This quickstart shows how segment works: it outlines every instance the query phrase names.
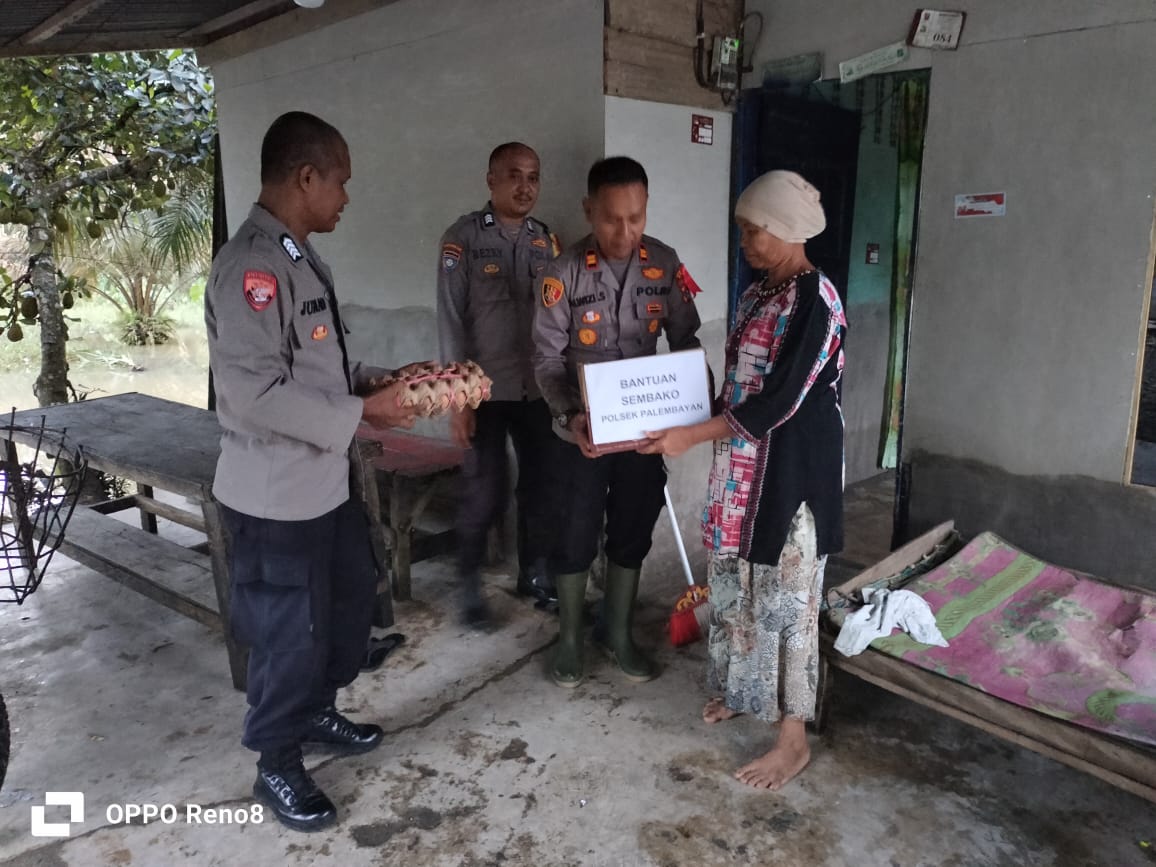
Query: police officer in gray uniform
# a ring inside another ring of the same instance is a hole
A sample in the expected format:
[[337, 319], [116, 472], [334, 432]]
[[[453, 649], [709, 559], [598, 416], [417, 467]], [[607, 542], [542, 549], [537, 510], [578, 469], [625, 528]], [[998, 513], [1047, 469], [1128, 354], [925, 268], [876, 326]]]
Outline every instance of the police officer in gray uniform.
[[312, 232], [332, 232], [348, 199], [344, 186], [350, 176], [349, 152], [338, 130], [313, 115], [293, 111], [275, 120], [264, 137], [261, 153], [261, 194], [247, 219], [216, 257], [205, 293], [206, 319], [219, 422], [224, 430], [213, 490], [221, 505], [229, 540], [231, 626], [238, 641], [250, 647], [243, 745], [260, 753], [253, 791], [288, 827], [311, 832], [335, 821], [336, 808], [305, 772], [301, 745], [311, 744], [350, 754], [375, 748], [383, 738], [380, 726], [353, 723], [335, 710], [336, 691], [356, 678], [369, 638], [377, 575], [364, 513], [350, 498], [349, 446], [362, 419], [376, 426], [412, 426], [413, 412], [399, 407], [399, 386], [364, 394], [370, 376], [386, 373], [350, 364], [331, 274], [307, 239]]
[[537, 154], [525, 144], [510, 141], [495, 148], [489, 157], [487, 182], [492, 197], [484, 209], [461, 216], [443, 235], [439, 255], [437, 288], [439, 341], [442, 362], [476, 360], [493, 381], [492, 398], [475, 411], [468, 408], [449, 417], [454, 442], [467, 449], [457, 526], [458, 566], [464, 592], [463, 620], [470, 625], [484, 624], [490, 616], [480, 590], [479, 570], [486, 550], [487, 532], [505, 508], [507, 484], [507, 435], [512, 440], [518, 464], [516, 495], [519, 572], [517, 591], [547, 604], [557, 599], [547, 566], [556, 521], [551, 518], [555, 491], [549, 454], [553, 440], [550, 412], [536, 384], [532, 363], [533, 344], [531, 333], [536, 297], [536, 282], [558, 251], [557, 241], [545, 224], [531, 216], [540, 189], [540, 163]]
[[642, 165], [624, 156], [597, 161], [590, 170], [584, 210], [593, 231], [549, 265], [541, 282], [534, 328], [536, 378], [555, 418], [557, 461], [568, 477], [561, 489], [566, 511], [552, 558], [559, 599], [560, 635], [552, 670], [553, 681], [563, 687], [577, 687], [584, 675], [582, 625], [583, 603], [589, 568], [597, 553], [598, 539], [605, 515], [607, 570], [602, 619], [595, 638], [629, 679], [640, 683], [656, 676], [654, 666], [633, 643], [632, 621], [642, 562], [650, 549], [653, 529], [664, 502], [665, 469], [661, 457], [629, 451], [600, 455], [592, 447], [578, 383], [580, 365], [656, 354], [658, 337], [664, 331], [671, 351], [697, 348], [700, 321], [693, 298], [697, 288], [673, 249], [644, 234], [649, 183]]

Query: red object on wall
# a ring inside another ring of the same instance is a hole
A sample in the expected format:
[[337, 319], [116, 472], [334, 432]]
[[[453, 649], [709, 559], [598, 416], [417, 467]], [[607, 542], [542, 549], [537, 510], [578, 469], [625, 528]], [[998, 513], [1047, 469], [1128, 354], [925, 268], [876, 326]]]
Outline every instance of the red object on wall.
[[692, 114], [691, 135], [691, 139], [692, 143], [708, 145], [713, 145], [713, 117], [704, 115]]

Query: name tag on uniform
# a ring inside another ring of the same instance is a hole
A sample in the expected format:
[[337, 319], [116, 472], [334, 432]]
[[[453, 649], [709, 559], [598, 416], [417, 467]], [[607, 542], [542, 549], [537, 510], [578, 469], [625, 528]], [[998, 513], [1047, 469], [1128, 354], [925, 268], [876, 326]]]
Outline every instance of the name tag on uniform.
[[592, 442], [600, 452], [632, 450], [647, 432], [706, 421], [711, 417], [711, 399], [706, 354], [701, 348], [679, 352], [582, 365], [580, 378], [583, 397], [589, 422]]

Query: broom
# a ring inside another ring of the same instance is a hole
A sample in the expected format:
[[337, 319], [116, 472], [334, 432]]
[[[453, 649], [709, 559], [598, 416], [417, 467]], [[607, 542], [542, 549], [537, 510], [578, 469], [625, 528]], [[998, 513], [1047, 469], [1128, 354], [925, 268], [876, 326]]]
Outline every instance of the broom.
[[688, 586], [687, 590], [681, 594], [676, 602], [667, 627], [672, 645], [676, 647], [687, 645], [702, 639], [709, 631], [710, 606], [709, 601], [709, 587], [698, 586], [693, 577], [672, 502], [668, 487], [664, 486], [664, 497], [674, 536]]

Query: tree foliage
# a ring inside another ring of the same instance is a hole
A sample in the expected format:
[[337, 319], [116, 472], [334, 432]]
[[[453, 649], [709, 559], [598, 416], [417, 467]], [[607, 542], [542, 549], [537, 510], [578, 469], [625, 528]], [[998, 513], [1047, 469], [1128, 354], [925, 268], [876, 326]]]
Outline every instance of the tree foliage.
[[[0, 221], [24, 227], [29, 255], [23, 273], [0, 276], [0, 320], [10, 339], [19, 336], [19, 322], [41, 322], [41, 368], [34, 389], [41, 405], [67, 401], [69, 391], [65, 345], [67, 334], [62, 312], [66, 295], [75, 287], [57, 265], [63, 239], [79, 230], [92, 242], [130, 226], [165, 220], [176, 179], [191, 173], [209, 173], [216, 114], [211, 80], [188, 51], [91, 55], [62, 58], [19, 58], [0, 62]], [[169, 260], [179, 268], [190, 247], [178, 235]]]
[[[196, 172], [183, 176], [157, 210], [129, 213], [108, 226], [95, 240], [83, 231], [71, 231], [59, 250], [61, 269], [81, 293], [101, 296], [118, 310], [122, 320], [121, 341], [132, 345], [164, 343], [173, 335], [173, 323], [165, 314], [165, 308], [197, 279], [207, 275], [211, 261], [212, 181]], [[86, 218], [82, 213], [69, 221], [75, 224]], [[64, 306], [69, 307], [67, 293]]]

